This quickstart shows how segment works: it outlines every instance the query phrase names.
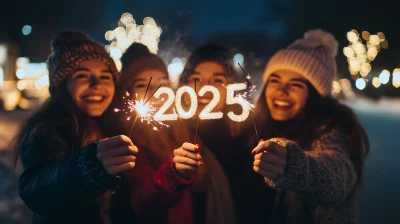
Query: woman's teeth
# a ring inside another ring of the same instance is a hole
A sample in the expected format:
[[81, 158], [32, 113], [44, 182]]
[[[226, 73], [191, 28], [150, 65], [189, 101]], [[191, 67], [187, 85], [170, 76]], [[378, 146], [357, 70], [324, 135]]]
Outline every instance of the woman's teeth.
[[83, 98], [85, 101], [101, 101], [105, 98], [102, 96], [87, 96]]
[[291, 105], [290, 102], [285, 101], [275, 100], [274, 102], [277, 106], [286, 107]]

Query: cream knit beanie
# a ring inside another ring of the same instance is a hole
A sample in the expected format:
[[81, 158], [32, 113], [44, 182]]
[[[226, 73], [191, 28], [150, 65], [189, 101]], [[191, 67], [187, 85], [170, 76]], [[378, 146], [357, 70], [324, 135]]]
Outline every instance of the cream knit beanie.
[[266, 67], [263, 77], [264, 84], [267, 81], [269, 76], [275, 72], [281, 70], [289, 70], [300, 74], [306, 78], [316, 89], [323, 97], [331, 94], [333, 80], [337, 70], [335, 58], [338, 52], [338, 43], [333, 35], [322, 30], [318, 29], [306, 32], [303, 38], [297, 40], [285, 49], [278, 51], [269, 61]]

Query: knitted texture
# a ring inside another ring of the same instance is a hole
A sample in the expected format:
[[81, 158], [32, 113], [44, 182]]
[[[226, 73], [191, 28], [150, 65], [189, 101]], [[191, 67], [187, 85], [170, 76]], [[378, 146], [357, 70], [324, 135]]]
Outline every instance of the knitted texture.
[[305, 33], [304, 38], [297, 40], [285, 49], [280, 50], [276, 53], [273, 56], [269, 61], [266, 67], [263, 78], [264, 83], [268, 80], [269, 76], [275, 72], [282, 70], [288, 70], [299, 74], [306, 78], [316, 89], [322, 96], [326, 96], [332, 93], [332, 83], [337, 71], [337, 67], [335, 59], [338, 49], [338, 43], [335, 39], [332, 34], [326, 32], [318, 29], [319, 30], [311, 30]]
[[[313, 141], [310, 151], [304, 151], [294, 142], [279, 137], [271, 140], [287, 148], [287, 164], [285, 173], [279, 176], [276, 180], [272, 180], [265, 178], [266, 183], [271, 187], [287, 192], [285, 201], [288, 201], [289, 207], [286, 216], [295, 221], [297, 217], [291, 217], [295, 214], [299, 214], [298, 210], [303, 210], [303, 204], [295, 203], [295, 201], [305, 200], [314, 222], [315, 223], [356, 223], [356, 189], [355, 184], [357, 179], [357, 175], [349, 155], [346, 151], [346, 147], [350, 146], [347, 136], [338, 130], [334, 129]], [[295, 223], [303, 223], [300, 219]]]
[[115, 81], [119, 81], [119, 73], [114, 62], [103, 46], [93, 40], [85, 34], [77, 31], [66, 31], [56, 34], [52, 41], [52, 52], [48, 58], [49, 80], [49, 90], [52, 94], [56, 88], [65, 80], [67, 76], [71, 74], [78, 65], [87, 60], [97, 60], [106, 64], [112, 73]]

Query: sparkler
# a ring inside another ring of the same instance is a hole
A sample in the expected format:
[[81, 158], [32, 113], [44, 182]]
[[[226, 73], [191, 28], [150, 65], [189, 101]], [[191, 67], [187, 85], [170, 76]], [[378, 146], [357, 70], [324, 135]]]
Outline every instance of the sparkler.
[[[130, 99], [130, 96], [129, 92], [126, 92], [126, 96], [122, 98], [127, 101], [125, 103], [127, 106], [127, 111], [116, 108], [115, 107], [114, 112], [119, 112], [124, 111], [126, 114], [129, 113], [135, 112], [136, 114], [134, 121], [132, 125], [129, 133], [128, 136], [130, 135], [137, 120], [139, 117], [141, 120], [141, 122], [146, 122], [154, 128], [152, 129], [156, 131], [158, 130], [158, 126], [164, 126], [168, 127], [170, 126], [160, 121], [158, 121], [154, 119], [154, 115], [158, 109], [158, 108], [154, 107], [152, 102], [148, 102], [154, 94], [161, 86], [161, 85], [156, 89], [150, 97], [146, 100], [145, 99], [147, 95], [148, 91], [152, 78], [153, 77], [151, 77], [147, 86], [145, 94], [143, 98], [139, 100], [135, 99]], [[131, 116], [130, 116], [126, 119], [129, 121], [131, 120]], [[135, 98], [137, 98], [137, 94], [136, 93]]]
[[[259, 140], [258, 133], [253, 113], [254, 113], [253, 110], [255, 107], [251, 102], [251, 100], [249, 99], [252, 95], [252, 93], [256, 91], [256, 86], [252, 84], [250, 80], [251, 78], [250, 74], [246, 72], [240, 64], [239, 62], [238, 64], [239, 66], [243, 72], [245, 76], [246, 83], [248, 88], [247, 89], [244, 93], [236, 95], [236, 97], [243, 107], [243, 110], [247, 110], [250, 111], [250, 115], [252, 118], [254, 128], [257, 140], [257, 143]], [[228, 75], [228, 77], [230, 77], [230, 73], [227, 65], [226, 64]], [[233, 118], [231, 117], [230, 117], [231, 119]]]
[[[198, 126], [199, 114], [196, 118], [196, 126], [195, 135], [195, 139], [194, 143], [198, 142], [197, 141], [198, 130]], [[196, 82], [196, 80], [194, 80], [194, 88], [196, 93], [197, 93]]]

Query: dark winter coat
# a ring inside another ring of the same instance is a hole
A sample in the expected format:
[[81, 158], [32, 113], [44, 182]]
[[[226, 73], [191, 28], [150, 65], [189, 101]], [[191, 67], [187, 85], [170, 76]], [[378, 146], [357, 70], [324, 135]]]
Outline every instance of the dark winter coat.
[[113, 206], [111, 208], [111, 214], [115, 214], [115, 218], [111, 217], [112, 223], [135, 223], [135, 216], [127, 201], [125, 203], [115, 198], [115, 191], [119, 185], [124, 186], [124, 183], [119, 183], [118, 178], [108, 175], [96, 157], [97, 144], [93, 143], [81, 149], [77, 148], [75, 143], [68, 138], [70, 129], [68, 127], [69, 123], [59, 122], [44, 121], [34, 126], [22, 143], [21, 152], [21, 157], [25, 170], [22, 174], [19, 180], [19, 195], [28, 207], [34, 212], [33, 223], [37, 224], [52, 223], [72, 223], [76, 224], [101, 223], [101, 213], [108, 211], [100, 211], [99, 204], [95, 199], [100, 195], [111, 190]]

